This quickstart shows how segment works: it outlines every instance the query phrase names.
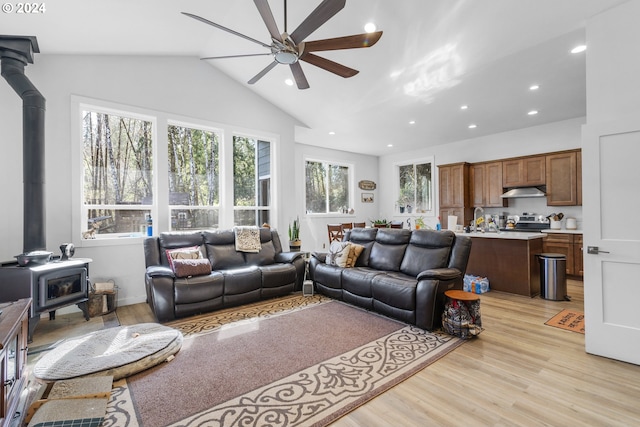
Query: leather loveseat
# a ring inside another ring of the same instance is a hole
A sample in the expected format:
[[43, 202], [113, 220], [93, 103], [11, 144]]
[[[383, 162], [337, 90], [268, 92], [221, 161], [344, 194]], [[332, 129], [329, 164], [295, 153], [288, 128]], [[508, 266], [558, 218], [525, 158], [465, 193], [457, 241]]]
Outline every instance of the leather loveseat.
[[[144, 249], [146, 269], [145, 278], [147, 301], [158, 321], [162, 322], [222, 308], [254, 302], [263, 299], [285, 295], [301, 288], [304, 277], [305, 262], [301, 252], [283, 252], [277, 231], [266, 228], [259, 228], [260, 248], [256, 253], [237, 251], [234, 230], [222, 230], [162, 233], [157, 237], [149, 237], [144, 240]], [[177, 274], [176, 261], [171, 258], [181, 251], [185, 253], [199, 253], [198, 260], [184, 260], [195, 263], [201, 261], [211, 266], [193, 275]]]
[[364, 228], [357, 228], [346, 232], [343, 240], [364, 247], [351, 268], [326, 263], [328, 253], [313, 253], [309, 263], [309, 273], [317, 292], [400, 320], [430, 331], [441, 326], [441, 317], [444, 306], [444, 291], [451, 289], [461, 289], [471, 247], [471, 238], [448, 231]]

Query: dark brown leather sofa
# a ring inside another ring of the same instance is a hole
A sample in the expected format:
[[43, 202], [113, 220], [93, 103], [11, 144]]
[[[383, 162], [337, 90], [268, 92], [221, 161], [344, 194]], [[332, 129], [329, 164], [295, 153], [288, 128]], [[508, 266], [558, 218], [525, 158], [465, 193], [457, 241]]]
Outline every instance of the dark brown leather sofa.
[[471, 247], [471, 239], [466, 236], [460, 236], [450, 231], [360, 228], [346, 232], [344, 240], [364, 246], [364, 250], [358, 257], [354, 267], [349, 268], [326, 264], [326, 253], [314, 253], [310, 259], [309, 273], [317, 291], [330, 297], [386, 315], [431, 331], [441, 326], [441, 317], [444, 306], [444, 292], [449, 289], [461, 289]]
[[[304, 277], [305, 262], [301, 252], [283, 252], [277, 230], [260, 228], [261, 249], [258, 253], [238, 252], [235, 247], [235, 234], [233, 230], [181, 232], [162, 232], [159, 237], [149, 237], [144, 240], [145, 263], [146, 267], [145, 280], [147, 301], [158, 321], [163, 322], [200, 313], [210, 312], [217, 309], [249, 303], [264, 299], [285, 295], [301, 288]], [[177, 277], [169, 264], [166, 251], [179, 248], [199, 247], [211, 263], [211, 273], [189, 277]]]

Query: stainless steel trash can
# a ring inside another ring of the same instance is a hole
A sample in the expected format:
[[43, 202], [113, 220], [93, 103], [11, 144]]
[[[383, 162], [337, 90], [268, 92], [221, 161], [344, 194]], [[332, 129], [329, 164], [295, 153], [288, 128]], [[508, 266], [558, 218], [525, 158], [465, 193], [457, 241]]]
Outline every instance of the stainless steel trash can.
[[538, 255], [540, 266], [540, 282], [541, 296], [543, 299], [559, 301], [564, 300], [571, 300], [567, 295], [566, 266], [566, 255], [555, 253], [542, 253]]

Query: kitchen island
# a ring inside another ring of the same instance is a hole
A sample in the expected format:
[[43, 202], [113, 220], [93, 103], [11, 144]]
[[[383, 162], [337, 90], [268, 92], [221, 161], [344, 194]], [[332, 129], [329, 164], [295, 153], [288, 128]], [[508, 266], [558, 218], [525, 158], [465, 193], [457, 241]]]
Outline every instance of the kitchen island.
[[482, 232], [458, 233], [472, 238], [472, 245], [466, 273], [489, 278], [490, 290], [506, 292], [533, 297], [540, 293], [540, 278], [539, 263], [536, 255], [543, 252], [543, 242], [544, 234], [539, 232], [494, 232], [480, 233]]

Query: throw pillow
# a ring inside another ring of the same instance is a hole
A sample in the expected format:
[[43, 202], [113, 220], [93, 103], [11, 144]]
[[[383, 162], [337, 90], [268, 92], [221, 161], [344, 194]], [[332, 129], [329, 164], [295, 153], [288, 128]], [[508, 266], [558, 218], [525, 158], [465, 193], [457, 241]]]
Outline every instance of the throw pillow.
[[180, 278], [203, 275], [207, 275], [211, 273], [211, 265], [208, 259], [204, 258], [190, 259], [183, 259], [177, 258], [173, 260], [174, 270], [176, 277]]
[[178, 248], [174, 249], [170, 249], [166, 250], [166, 256], [170, 267], [175, 273], [174, 265], [173, 261], [177, 259], [199, 259], [203, 258], [202, 253], [197, 245], [192, 247]]
[[326, 257], [326, 264], [333, 265], [341, 267], [346, 267], [349, 258], [351, 242], [340, 242], [336, 241], [331, 244], [328, 253]]
[[350, 245], [350, 251], [349, 256], [348, 263], [347, 267], [354, 267], [358, 258], [363, 251], [364, 250], [364, 246], [358, 244], [352, 243]]

